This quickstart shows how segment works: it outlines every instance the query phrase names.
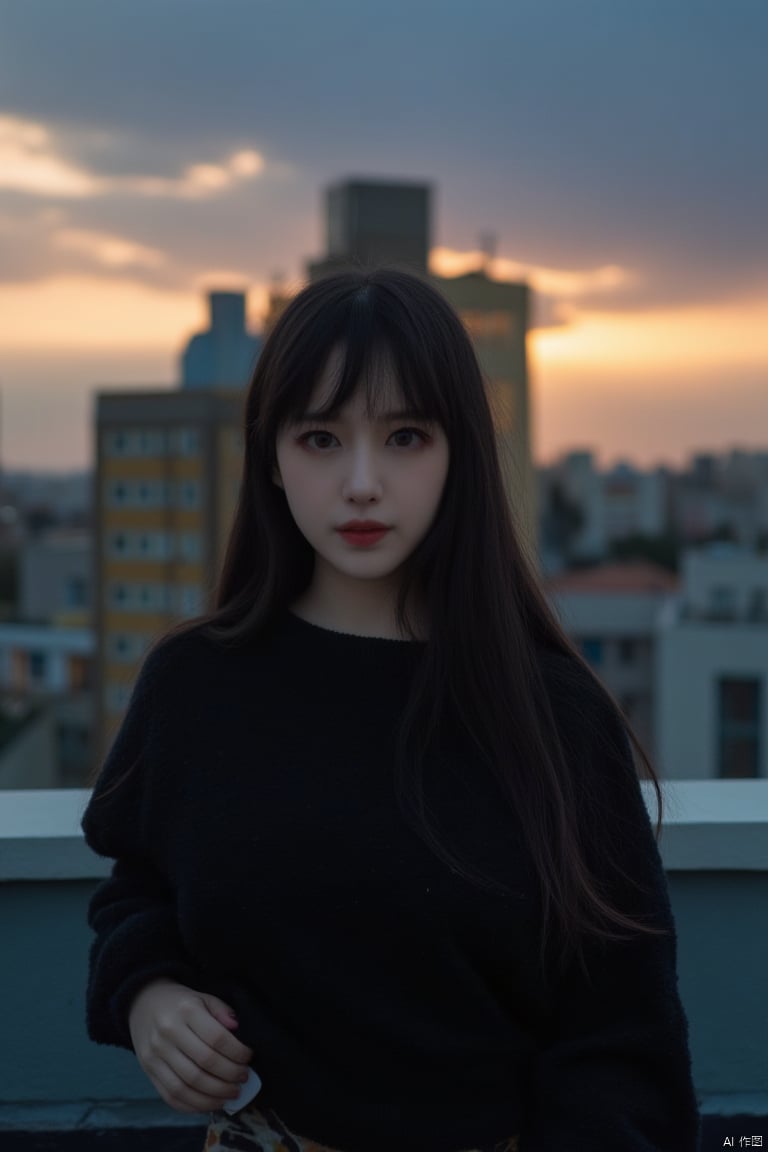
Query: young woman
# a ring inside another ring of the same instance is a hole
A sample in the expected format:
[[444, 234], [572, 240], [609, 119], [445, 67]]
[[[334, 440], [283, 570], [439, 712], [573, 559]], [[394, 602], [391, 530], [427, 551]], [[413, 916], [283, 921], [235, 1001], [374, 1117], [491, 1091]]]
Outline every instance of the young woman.
[[[89, 921], [95, 932], [88, 983], [88, 1029], [94, 1041], [131, 1048], [162, 1099], [182, 1112], [211, 1112], [207, 1149], [332, 1149], [338, 1152], [607, 1152], [695, 1152], [699, 1124], [685, 1017], [677, 989], [675, 928], [656, 839], [642, 798], [630, 738], [662, 801], [652, 767], [617, 705], [577, 653], [550, 609], [519, 543], [504, 487], [484, 384], [470, 340], [443, 296], [425, 280], [399, 270], [336, 273], [300, 291], [279, 319], [258, 360], [246, 401], [243, 485], [212, 613], [167, 632], [145, 659], [125, 718], [96, 783], [82, 825], [90, 847], [115, 860], [113, 873], [92, 898]], [[261, 1092], [232, 1117], [223, 1108], [237, 1096], [249, 1067], [262, 1079]]]

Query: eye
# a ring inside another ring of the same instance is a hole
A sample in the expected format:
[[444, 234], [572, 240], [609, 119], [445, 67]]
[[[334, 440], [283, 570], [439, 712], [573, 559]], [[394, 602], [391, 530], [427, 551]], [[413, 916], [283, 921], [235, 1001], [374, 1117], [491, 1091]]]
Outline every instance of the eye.
[[[315, 436], [324, 437], [332, 437], [332, 434], [323, 430], [314, 430], [304, 433], [298, 437], [298, 443], [301, 444], [309, 443], [310, 439]], [[314, 447], [314, 444], [309, 446]]]
[[410, 435], [414, 435], [418, 436], [421, 442], [425, 443], [429, 438], [427, 434], [421, 430], [416, 428], [403, 428], [393, 433], [393, 436]]
[[[301, 444], [307, 444], [319, 451], [324, 451], [324, 445], [317, 446], [309, 443], [313, 437], [329, 437], [335, 440], [335, 436], [327, 430], [315, 429], [304, 433], [299, 437], [297, 442]], [[420, 429], [409, 427], [396, 430], [389, 438], [391, 440], [395, 437], [406, 435], [413, 437], [414, 435], [418, 437], [420, 443], [426, 443], [429, 439], [429, 435]], [[398, 447], [409, 447], [413, 442], [411, 439], [410, 443], [404, 445], [401, 443]]]

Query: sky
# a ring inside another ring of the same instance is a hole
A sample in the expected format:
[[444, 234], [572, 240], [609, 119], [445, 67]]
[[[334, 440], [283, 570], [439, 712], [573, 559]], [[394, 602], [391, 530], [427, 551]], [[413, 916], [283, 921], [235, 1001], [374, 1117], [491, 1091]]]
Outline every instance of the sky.
[[247, 289], [251, 324], [258, 327], [271, 284], [300, 288], [307, 261], [325, 250], [323, 195], [327, 185], [349, 177], [422, 180], [434, 188], [430, 268], [446, 275], [479, 266], [483, 233], [495, 236], [494, 277], [529, 281], [534, 299], [530, 347], [531, 444], [536, 463], [549, 463], [565, 451], [591, 449], [599, 465], [683, 466], [694, 452], [768, 448], [768, 148], [766, 144], [768, 4], [760, 0], [393, 0], [0, 0], [0, 464], [6, 468], [78, 469], [92, 465], [94, 395], [103, 388], [175, 386], [181, 348], [206, 322], [205, 292], [213, 288]]

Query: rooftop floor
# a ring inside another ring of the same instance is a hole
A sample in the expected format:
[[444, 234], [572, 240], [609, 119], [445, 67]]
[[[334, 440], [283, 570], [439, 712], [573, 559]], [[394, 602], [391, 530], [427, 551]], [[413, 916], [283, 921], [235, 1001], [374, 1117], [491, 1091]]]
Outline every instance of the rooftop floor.
[[[90, 936], [86, 921], [86, 906], [98, 881], [109, 872], [110, 862], [94, 856], [83, 842], [79, 824], [88, 791], [3, 792], [0, 807], [0, 922], [3, 926], [0, 974], [5, 990], [0, 1058], [0, 1151], [9, 1152], [201, 1152], [207, 1117], [175, 1113], [160, 1101], [131, 1053], [90, 1044], [84, 1028], [84, 987]], [[694, 1077], [704, 1122], [701, 1152], [720, 1147], [768, 1146], [768, 1000], [765, 994], [765, 959], [768, 949], [768, 780], [685, 781], [664, 784], [666, 816], [660, 845], [677, 927], [680, 994], [689, 1020]], [[652, 818], [656, 818], [653, 789], [642, 785]], [[762, 1145], [752, 1145], [752, 1136], [763, 1136]]]

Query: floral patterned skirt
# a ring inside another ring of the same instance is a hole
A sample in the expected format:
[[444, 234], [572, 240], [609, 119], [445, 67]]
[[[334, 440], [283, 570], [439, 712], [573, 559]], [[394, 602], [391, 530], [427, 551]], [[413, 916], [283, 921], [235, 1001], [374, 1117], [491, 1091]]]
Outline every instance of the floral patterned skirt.
[[[213, 1112], [203, 1152], [340, 1152], [335, 1149], [295, 1134], [286, 1127], [275, 1111], [266, 1107], [260, 1109], [252, 1104], [232, 1116], [222, 1111]], [[518, 1152], [518, 1139], [514, 1136], [482, 1149], [473, 1149], [466, 1152]]]

